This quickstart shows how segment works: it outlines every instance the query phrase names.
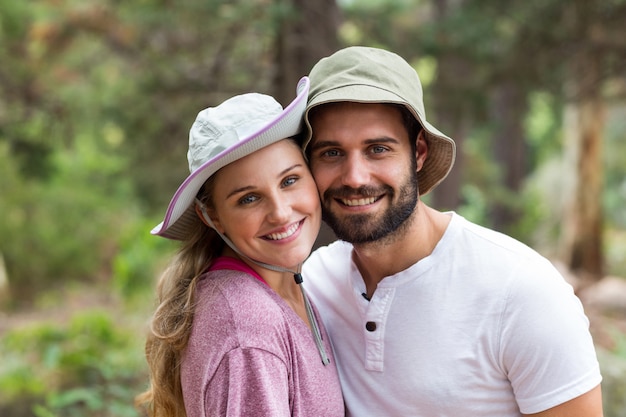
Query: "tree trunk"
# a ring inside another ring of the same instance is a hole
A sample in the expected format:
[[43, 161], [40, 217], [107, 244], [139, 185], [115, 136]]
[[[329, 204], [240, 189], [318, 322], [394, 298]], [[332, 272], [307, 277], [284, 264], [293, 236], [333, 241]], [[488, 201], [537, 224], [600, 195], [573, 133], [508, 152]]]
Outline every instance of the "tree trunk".
[[464, 110], [463, 101], [452, 102], [459, 92], [453, 80], [459, 80], [458, 74], [467, 70], [467, 66], [455, 57], [447, 55], [439, 57], [439, 69], [437, 79], [433, 88], [434, 92], [434, 120], [427, 119], [436, 125], [441, 131], [453, 139], [456, 144], [456, 159], [453, 168], [444, 181], [436, 187], [432, 193], [432, 206], [440, 210], [456, 210], [462, 202], [461, 191], [464, 160], [463, 155], [463, 148], [464, 140], [470, 127], [468, 114]]
[[10, 289], [7, 270], [5, 265], [4, 258], [0, 251], [0, 307], [4, 307], [9, 302], [10, 298]]
[[494, 156], [499, 168], [500, 176], [499, 185], [503, 191], [493, 201], [491, 212], [491, 228], [505, 232], [509, 232], [510, 226], [518, 220], [520, 215], [520, 208], [518, 204], [518, 197], [525, 177], [526, 155], [525, 139], [522, 119], [527, 109], [526, 95], [521, 86], [513, 79], [507, 79], [500, 82], [495, 88], [491, 96], [491, 120], [495, 125], [495, 130], [493, 138]]
[[[454, 52], [449, 52], [444, 48], [443, 53], [438, 58], [438, 68], [437, 77], [433, 86], [433, 112], [430, 116], [427, 108], [427, 119], [455, 141], [457, 150], [455, 163], [453, 168], [446, 179], [433, 190], [431, 205], [440, 210], [454, 210], [458, 208], [461, 202], [461, 191], [463, 168], [463, 143], [469, 129], [471, 117], [468, 113], [467, 98], [465, 92], [467, 88], [463, 86], [464, 80], [471, 79], [471, 68], [467, 61]], [[451, 6], [447, 0], [437, 0], [432, 2], [436, 20], [443, 20], [456, 11], [456, 8], [461, 7], [462, 1], [454, 2]]]
[[603, 101], [600, 95], [601, 57], [599, 51], [589, 49], [576, 55], [569, 66], [568, 82], [565, 87], [569, 101], [566, 105], [564, 114], [565, 154], [564, 180], [566, 184], [565, 206], [562, 225], [561, 246], [563, 260], [571, 270], [580, 274], [585, 278], [597, 280], [601, 278], [603, 273], [602, 238], [602, 184], [603, 180], [602, 157], [602, 137], [605, 118], [605, 110]]
[[290, 10], [281, 21], [276, 42], [276, 58], [278, 63], [274, 81], [275, 90], [274, 94], [277, 100], [284, 105], [288, 103], [294, 98], [296, 84], [301, 77], [307, 75], [315, 63], [321, 58], [331, 54], [337, 50], [339, 44], [337, 34], [340, 22], [340, 12], [335, 0], [318, 0], [314, 1], [302, 0], [275, 0], [279, 4], [288, 5]]

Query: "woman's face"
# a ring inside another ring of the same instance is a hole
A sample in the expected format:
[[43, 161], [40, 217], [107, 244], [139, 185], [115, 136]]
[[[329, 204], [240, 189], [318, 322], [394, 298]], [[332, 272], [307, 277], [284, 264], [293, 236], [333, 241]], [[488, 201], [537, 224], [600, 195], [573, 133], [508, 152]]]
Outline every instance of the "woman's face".
[[234, 162], [219, 170], [215, 175], [212, 197], [213, 208], [210, 213], [217, 229], [231, 239], [234, 244], [243, 254], [257, 261], [289, 268], [293, 268], [307, 258], [318, 234], [321, 220], [321, 211], [316, 185], [299, 148], [292, 140], [282, 140]]

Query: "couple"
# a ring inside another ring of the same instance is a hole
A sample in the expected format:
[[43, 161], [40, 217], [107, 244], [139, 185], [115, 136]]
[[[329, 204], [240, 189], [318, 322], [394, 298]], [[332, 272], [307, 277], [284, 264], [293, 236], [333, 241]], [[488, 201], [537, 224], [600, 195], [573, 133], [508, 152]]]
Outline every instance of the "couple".
[[[159, 302], [146, 347], [152, 385], [142, 398], [156, 416], [388, 416], [602, 416], [600, 373], [583, 308], [573, 292], [548, 261], [515, 240], [468, 222], [457, 214], [435, 211], [419, 199], [445, 178], [454, 163], [455, 143], [426, 121], [419, 78], [407, 62], [395, 54], [375, 48], [349, 47], [319, 61], [307, 76], [299, 82], [295, 100], [284, 109], [270, 97], [254, 93], [234, 97], [215, 107], [201, 111], [191, 129], [188, 158], [191, 173], [174, 195], [163, 222], [152, 231], [156, 235], [184, 241], [181, 250], [159, 283]], [[340, 239], [307, 258], [317, 236], [322, 216]]]

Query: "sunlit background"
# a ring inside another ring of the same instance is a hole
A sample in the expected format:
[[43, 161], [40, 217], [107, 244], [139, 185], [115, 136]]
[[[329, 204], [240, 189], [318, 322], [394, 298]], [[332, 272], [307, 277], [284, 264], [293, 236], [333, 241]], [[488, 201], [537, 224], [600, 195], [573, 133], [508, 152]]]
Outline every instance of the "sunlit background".
[[[155, 280], [177, 245], [148, 233], [160, 221], [170, 197], [188, 173], [186, 159], [188, 130], [199, 111], [237, 93], [252, 91], [274, 94], [284, 105], [294, 97], [296, 82], [321, 58], [346, 45], [378, 46], [399, 53], [416, 68], [424, 84], [427, 119], [458, 142], [457, 167], [427, 200], [438, 209], [456, 211], [478, 223], [511, 234], [550, 258], [570, 281], [586, 306], [604, 375], [605, 417], [626, 416], [626, 145], [626, 3], [621, 0], [342, 0], [176, 0], [0, 0], [0, 417], [140, 416], [131, 402], [148, 384], [142, 344], [153, 307]], [[324, 229], [319, 244], [332, 239]]]

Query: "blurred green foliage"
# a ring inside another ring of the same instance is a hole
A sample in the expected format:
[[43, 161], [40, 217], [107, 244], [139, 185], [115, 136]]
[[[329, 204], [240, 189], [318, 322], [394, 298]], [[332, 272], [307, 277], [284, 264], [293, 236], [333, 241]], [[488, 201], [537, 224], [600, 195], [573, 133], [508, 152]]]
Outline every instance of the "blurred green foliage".
[[613, 352], [609, 352], [601, 348], [597, 351], [603, 377], [602, 385], [603, 407], [603, 412], [605, 417], [623, 417], [626, 407], [626, 339], [623, 333], [615, 331], [615, 335], [618, 345], [617, 349]]
[[120, 174], [124, 164], [124, 156], [114, 155], [89, 140], [91, 136], [85, 135], [75, 148], [58, 150], [52, 155], [50, 164], [55, 173], [43, 181], [21, 180], [17, 168], [10, 156], [4, 143], [0, 143], [0, 163], [3, 167], [3, 187], [7, 187], [0, 202], [0, 212], [6, 221], [0, 222], [0, 233], [4, 238], [1, 246], [18, 295], [23, 295], [22, 289], [45, 288], [56, 285], [59, 281], [87, 279], [97, 277], [100, 271], [104, 272], [117, 251], [118, 234], [137, 221], [136, 206], [133, 202], [131, 179]]
[[[276, 39], [284, 19], [294, 13], [288, 2], [267, 0], [181, 0], [174, 3], [161, 0], [122, 1], [112, 0], [0, 0], [0, 223], [0, 253], [6, 261], [11, 294], [7, 311], [18, 311], [26, 305], [61, 304], [56, 291], [76, 281], [121, 299], [109, 311], [97, 310], [71, 315], [64, 324], [48, 322], [3, 331], [0, 349], [0, 416], [135, 416], [131, 400], [147, 383], [141, 332], [152, 300], [156, 278], [177, 245], [148, 233], [160, 220], [169, 199], [188, 171], [185, 161], [188, 129], [198, 111], [244, 91], [270, 92], [276, 71]], [[562, 76], [560, 63], [581, 40], [566, 27], [557, 25], [564, 9], [577, 7], [559, 0], [504, 3], [497, 0], [475, 0], [455, 3], [417, 0], [344, 0], [338, 36], [344, 44], [361, 44], [389, 48], [406, 57], [422, 74], [428, 112], [434, 100], [443, 97], [472, 122], [461, 152], [465, 158], [460, 213], [481, 224], [489, 225], [491, 208], [496, 201], [521, 214], [510, 233], [550, 256], [559, 234], [562, 163]], [[625, 90], [620, 77], [605, 87], [611, 98], [605, 133], [605, 251], [609, 273], [626, 276], [626, 116], [626, 108], [612, 92]], [[492, 154], [494, 123], [487, 114], [489, 88], [504, 76], [515, 78], [527, 93], [528, 111], [523, 120], [528, 156], [527, 174], [523, 190], [515, 194], [501, 186], [502, 167]], [[462, 58], [472, 70], [459, 73], [445, 94], [435, 89], [441, 56], [446, 53]], [[621, 15], [623, 0], [593, 1], [608, 27]], [[624, 62], [614, 55], [606, 70], [608, 76]], [[445, 20], [434, 13], [444, 3], [452, 7]], [[134, 308], [137, 317], [118, 317], [127, 308]]]
[[112, 318], [110, 312], [94, 310], [80, 313], [70, 318], [68, 324], [60, 327], [57, 323], [43, 323], [7, 332], [0, 342], [0, 355], [3, 359], [3, 364], [0, 368], [0, 414], [14, 417], [27, 416], [47, 417], [98, 416], [132, 417], [139, 415], [132, 405], [134, 397], [147, 381], [140, 339]]
[[157, 224], [144, 220], [137, 222], [121, 234], [119, 240], [119, 250], [112, 263], [113, 268], [112, 275], [112, 286], [124, 299], [131, 300], [136, 297], [144, 297], [147, 289], [153, 289], [155, 282], [155, 271], [159, 271], [164, 268], [176, 246], [175, 242], [157, 238], [145, 232]]

